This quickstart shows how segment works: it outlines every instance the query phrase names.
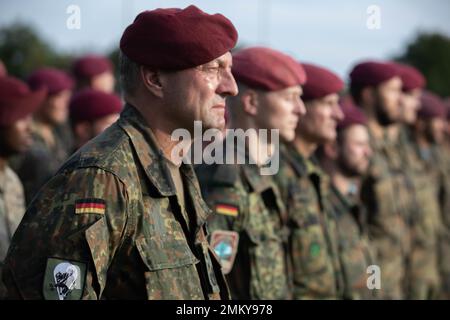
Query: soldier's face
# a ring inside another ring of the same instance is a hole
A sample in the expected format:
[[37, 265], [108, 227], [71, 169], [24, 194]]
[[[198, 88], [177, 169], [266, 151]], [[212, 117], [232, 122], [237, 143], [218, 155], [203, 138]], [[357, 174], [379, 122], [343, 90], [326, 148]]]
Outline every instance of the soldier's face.
[[54, 125], [61, 124], [67, 121], [68, 115], [68, 106], [71, 96], [72, 92], [69, 90], [64, 90], [60, 92], [52, 95], [48, 97], [44, 103], [40, 108], [38, 112], [40, 118], [49, 123]]
[[340, 140], [341, 142], [339, 147], [338, 164], [343, 172], [350, 176], [360, 176], [366, 173], [369, 166], [370, 159], [372, 152], [370, 145], [369, 134], [367, 128], [362, 125], [352, 125], [339, 134], [343, 135]]
[[445, 136], [446, 124], [446, 120], [442, 118], [432, 118], [426, 122], [426, 133], [427, 137], [430, 142], [440, 144], [444, 142]]
[[238, 92], [237, 86], [234, 78], [231, 72], [232, 60], [232, 55], [228, 52], [220, 57], [206, 64], [193, 68], [167, 74], [164, 81], [168, 84], [164, 90], [164, 100], [170, 110], [172, 119], [179, 128], [184, 128], [192, 132], [194, 127], [194, 121], [201, 121], [203, 130], [214, 128], [222, 130], [225, 128], [225, 104], [227, 96], [235, 96]]
[[91, 79], [91, 88], [97, 90], [102, 91], [107, 93], [111, 93], [114, 91], [115, 81], [114, 75], [110, 72], [108, 71], [95, 76]]
[[416, 121], [417, 117], [417, 112], [420, 107], [420, 101], [421, 89], [416, 89], [406, 92], [402, 92], [400, 102], [400, 108], [401, 112], [400, 117], [401, 121], [406, 124], [412, 124]]
[[116, 114], [111, 114], [103, 117], [94, 121], [92, 124], [92, 131], [93, 137], [97, 136], [119, 119], [120, 114], [118, 113], [114, 113]]
[[28, 116], [17, 121], [12, 125], [1, 129], [0, 148], [3, 156], [10, 156], [15, 154], [24, 152], [30, 147], [32, 143], [31, 128], [31, 116]]
[[299, 86], [293, 86], [282, 90], [270, 92], [258, 91], [258, 104], [256, 117], [256, 121], [260, 129], [278, 129], [281, 138], [286, 141], [292, 141], [295, 137], [295, 129], [298, 123], [299, 117], [305, 114], [306, 110], [303, 102], [300, 97], [302, 93], [302, 88]]
[[301, 117], [297, 127], [297, 134], [316, 144], [320, 144], [334, 141], [336, 138], [336, 128], [338, 121], [342, 120], [344, 116], [338, 103], [339, 98], [338, 94], [331, 94], [319, 99], [317, 99], [306, 102], [306, 112], [305, 116]]
[[376, 95], [376, 104], [375, 108], [377, 115], [378, 122], [382, 125], [389, 125], [400, 121], [400, 101], [402, 93], [402, 82], [400, 77], [395, 77], [379, 85], [375, 93]]

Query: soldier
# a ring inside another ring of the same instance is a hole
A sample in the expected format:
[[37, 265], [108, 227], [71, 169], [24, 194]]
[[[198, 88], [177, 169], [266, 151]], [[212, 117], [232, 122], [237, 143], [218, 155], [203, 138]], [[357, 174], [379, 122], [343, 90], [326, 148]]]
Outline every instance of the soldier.
[[275, 177], [281, 192], [283, 200], [288, 208], [290, 235], [289, 243], [290, 257], [293, 267], [293, 290], [295, 299], [333, 299], [342, 298], [342, 276], [337, 251], [337, 234], [334, 214], [328, 201], [329, 185], [328, 177], [321, 169], [316, 159], [313, 155], [319, 145], [335, 139], [337, 122], [342, 119], [343, 115], [338, 104], [338, 92], [343, 89], [344, 83], [337, 75], [326, 69], [312, 64], [304, 64], [308, 80], [304, 86], [302, 98], [306, 107], [306, 114], [300, 118], [297, 128], [294, 141], [289, 144], [285, 141], [280, 148], [280, 172]]
[[[438, 239], [433, 238], [435, 247], [439, 249], [433, 253], [439, 257], [439, 268], [441, 277], [440, 281], [442, 294], [443, 299], [450, 299], [450, 163], [450, 159], [446, 153], [443, 145], [445, 138], [445, 124], [447, 112], [442, 100], [436, 95], [430, 92], [425, 92], [421, 94], [420, 103], [421, 106], [418, 113], [418, 118], [414, 126], [414, 141], [418, 155], [425, 164], [428, 173], [432, 183], [426, 187], [434, 191], [435, 195], [434, 202], [440, 207], [440, 217], [431, 216], [432, 211], [427, 213], [428, 219], [434, 228], [439, 230]], [[430, 239], [430, 230], [427, 230], [426, 237]], [[437, 298], [436, 293], [432, 298]]]
[[75, 138], [75, 151], [87, 142], [102, 132], [117, 120], [122, 109], [122, 102], [120, 98], [114, 94], [109, 94], [104, 92], [91, 89], [84, 89], [75, 95], [71, 101], [69, 106], [71, 123]]
[[184, 9], [157, 9], [140, 13], [124, 32], [120, 41], [121, 57], [121, 74], [126, 104], [118, 121], [75, 153], [39, 193], [29, 207], [14, 237], [5, 264], [3, 278], [8, 288], [10, 298], [67, 300], [74, 299], [226, 299], [229, 295], [219, 264], [206, 240], [205, 223], [210, 211], [202, 199], [195, 174], [191, 165], [172, 163], [171, 152], [178, 142], [171, 140], [171, 132], [180, 127], [193, 132], [195, 120], [202, 121], [205, 128], [222, 128], [224, 124], [223, 106], [228, 95], [237, 95], [237, 87], [231, 72], [231, 56], [230, 52], [237, 40], [237, 32], [231, 22], [220, 14], [209, 15], [192, 5]]
[[[238, 83], [239, 95], [229, 100], [228, 107], [231, 127], [242, 131], [250, 140], [243, 150], [235, 149], [243, 154], [246, 160], [244, 164], [219, 164], [198, 166], [197, 171], [204, 197], [215, 212], [208, 223], [211, 233], [211, 244], [220, 258], [234, 299], [291, 299], [290, 270], [287, 257], [287, 228], [286, 211], [272, 177], [275, 171], [265, 175], [261, 171], [268, 157], [260, 152], [262, 148], [274, 149], [271, 161], [276, 161], [277, 154], [276, 138], [271, 136], [267, 142], [261, 136], [261, 129], [278, 129], [281, 138], [289, 141], [294, 138], [294, 131], [300, 114], [304, 112], [304, 106], [300, 99], [301, 87], [305, 80], [303, 67], [290, 57], [280, 52], [268, 48], [255, 47], [242, 50], [233, 55], [233, 73]], [[226, 136], [224, 145], [234, 141], [234, 135], [230, 133]], [[227, 156], [232, 149], [226, 148]]]
[[398, 69], [402, 82], [402, 91], [400, 103], [400, 121], [390, 126], [391, 135], [390, 139], [397, 145], [396, 149], [402, 161], [402, 167], [406, 178], [411, 187], [411, 198], [410, 202], [413, 206], [410, 212], [410, 228], [411, 238], [410, 251], [407, 263], [407, 275], [405, 282], [406, 299], [433, 299], [438, 297], [440, 284], [438, 265], [438, 254], [437, 250], [442, 224], [438, 200], [438, 173], [436, 169], [425, 164], [419, 153], [411, 131], [411, 126], [416, 122], [422, 91], [425, 85], [425, 78], [416, 68], [395, 62], [394, 66]]
[[112, 93], [114, 90], [115, 82], [113, 65], [108, 58], [96, 55], [86, 55], [74, 61], [72, 68], [72, 72], [76, 80], [76, 89], [81, 90], [85, 88], [90, 88], [108, 93]]
[[376, 290], [370, 290], [367, 284], [368, 276], [367, 271], [369, 266], [373, 264], [374, 253], [368, 238], [367, 213], [360, 200], [360, 189], [362, 177], [367, 171], [372, 152], [370, 146], [366, 119], [363, 113], [347, 99], [340, 102], [345, 119], [338, 124], [338, 134], [336, 142], [324, 145], [318, 150], [321, 164], [324, 169], [329, 175], [332, 183], [330, 197], [330, 202], [336, 214], [339, 239], [338, 247], [344, 278], [344, 299], [373, 299], [376, 295]]
[[405, 296], [403, 287], [406, 268], [405, 264], [409, 253], [410, 236], [409, 232], [410, 192], [402, 167], [402, 160], [397, 151], [397, 145], [390, 140], [387, 134], [387, 128], [400, 120], [400, 104], [402, 84], [398, 69], [391, 64], [377, 61], [368, 61], [356, 65], [350, 75], [350, 89], [353, 100], [356, 105], [362, 108], [367, 118], [373, 156], [367, 177], [364, 179], [361, 190], [363, 202], [368, 210], [369, 228], [369, 236], [376, 250], [375, 264], [379, 266], [381, 271], [381, 284], [380, 297], [384, 299], [403, 299]]
[[34, 72], [28, 79], [28, 83], [32, 89], [44, 87], [47, 89], [47, 96], [40, 108], [38, 108], [33, 116], [33, 124], [32, 129], [33, 143], [30, 149], [25, 153], [14, 160], [13, 168], [15, 169], [24, 185], [26, 203], [29, 204], [33, 197], [44, 184], [58, 169], [67, 158], [72, 147], [72, 136], [68, 137], [70, 130], [66, 125], [68, 118], [68, 106], [72, 92], [73, 82], [71, 78], [64, 72], [53, 68], [43, 68]]
[[[44, 99], [46, 94], [45, 90], [31, 91], [27, 85], [16, 78], [6, 76], [0, 78], [0, 273], [3, 268], [3, 262], [5, 257], [13, 235], [25, 211], [25, 204], [22, 184], [17, 176], [8, 165], [8, 160], [12, 155], [24, 152], [31, 144], [31, 114], [40, 104]], [[6, 290], [2, 281], [0, 281], [0, 299], [5, 298]]]

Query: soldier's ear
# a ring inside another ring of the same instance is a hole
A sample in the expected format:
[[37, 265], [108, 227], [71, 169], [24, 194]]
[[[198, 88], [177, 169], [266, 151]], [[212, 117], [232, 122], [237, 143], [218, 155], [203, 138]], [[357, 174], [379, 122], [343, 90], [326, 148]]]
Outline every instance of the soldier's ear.
[[375, 89], [371, 87], [366, 87], [362, 89], [361, 92], [360, 97], [361, 95], [361, 100], [365, 102], [365, 104], [368, 104], [372, 106], [375, 104], [375, 98], [376, 100], [375, 93]]
[[160, 98], [164, 97], [163, 96], [163, 90], [160, 77], [160, 73], [158, 71], [149, 69], [147, 67], [141, 66], [140, 69], [140, 73], [141, 79], [143, 83], [147, 90], [151, 92], [154, 95]]
[[258, 98], [258, 94], [255, 90], [249, 89], [248, 88], [245, 92], [241, 93], [241, 100], [243, 107], [244, 112], [254, 116], [257, 114], [258, 110], [259, 99]]

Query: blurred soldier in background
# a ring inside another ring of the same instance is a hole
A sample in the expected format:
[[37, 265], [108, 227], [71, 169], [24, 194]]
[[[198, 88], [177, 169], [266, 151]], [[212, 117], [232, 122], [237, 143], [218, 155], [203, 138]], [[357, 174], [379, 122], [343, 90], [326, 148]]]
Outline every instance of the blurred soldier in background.
[[[414, 125], [413, 136], [417, 153], [421, 160], [425, 163], [429, 177], [432, 181], [432, 186], [426, 186], [436, 191], [437, 195], [434, 201], [440, 207], [439, 227], [441, 232], [435, 244], [438, 249], [439, 267], [441, 275], [440, 283], [442, 291], [442, 296], [446, 299], [450, 299], [450, 199], [450, 160], [444, 146], [445, 140], [446, 121], [447, 111], [441, 98], [430, 92], [423, 92], [420, 99], [420, 109], [418, 113], [418, 119]], [[430, 237], [429, 231], [425, 236]]]
[[322, 171], [317, 160], [313, 154], [319, 145], [334, 140], [336, 136], [336, 124], [344, 117], [338, 104], [338, 93], [344, 88], [344, 83], [337, 75], [326, 69], [314, 65], [304, 64], [307, 76], [307, 81], [303, 88], [303, 94], [302, 98], [305, 102], [306, 114], [301, 117], [296, 129], [296, 135], [293, 142], [284, 141], [280, 149], [280, 172], [275, 177], [280, 188], [285, 203], [289, 210], [290, 232], [289, 244], [290, 256], [293, 266], [294, 299], [333, 299], [342, 298], [343, 280], [338, 254], [338, 238], [334, 213], [328, 200], [330, 188], [328, 176]]
[[[37, 91], [31, 91], [27, 85], [21, 81], [12, 77], [5, 76], [0, 78], [0, 273], [3, 268], [3, 262], [5, 257], [13, 235], [25, 212], [25, 202], [23, 188], [22, 184], [17, 176], [8, 165], [8, 159], [13, 155], [25, 152], [30, 146], [32, 142], [31, 131], [31, 115], [40, 105], [44, 99], [46, 94], [45, 88]], [[6, 294], [6, 289], [0, 280], [0, 299], [4, 298]]]
[[121, 57], [121, 74], [126, 104], [118, 121], [75, 153], [32, 201], [14, 237], [5, 263], [3, 275], [10, 298], [62, 300], [87, 299], [227, 299], [229, 294], [220, 266], [206, 239], [206, 220], [210, 211], [203, 199], [192, 166], [174, 162], [172, 151], [179, 142], [171, 140], [173, 131], [182, 127], [193, 135], [195, 121], [202, 121], [204, 129], [224, 127], [224, 108], [226, 96], [237, 95], [237, 87], [231, 72], [232, 57], [230, 51], [237, 42], [237, 32], [231, 22], [220, 14], [209, 15], [192, 5], [184, 9], [157, 9], [140, 13], [124, 32], [120, 41]]
[[336, 142], [326, 144], [320, 148], [318, 154], [323, 168], [330, 176], [332, 185], [330, 196], [330, 202], [335, 210], [339, 237], [339, 254], [342, 265], [344, 280], [344, 299], [373, 299], [376, 295], [377, 290], [369, 289], [367, 284], [368, 276], [368, 267], [373, 264], [375, 252], [371, 246], [368, 237], [367, 211], [360, 201], [360, 190], [362, 177], [367, 173], [372, 153], [367, 125], [367, 121], [362, 111], [351, 103], [350, 98], [340, 102], [345, 119], [338, 124], [338, 134]]
[[109, 59], [105, 57], [94, 55], [86, 55], [74, 61], [72, 68], [72, 72], [76, 80], [76, 91], [86, 88], [90, 88], [108, 93], [112, 93], [114, 90], [115, 82], [113, 65]]
[[389, 127], [389, 138], [395, 146], [402, 163], [402, 167], [411, 190], [409, 228], [410, 226], [410, 251], [407, 261], [407, 270], [404, 287], [407, 299], [434, 299], [438, 297], [440, 285], [437, 247], [442, 228], [438, 198], [438, 175], [436, 170], [426, 165], [420, 158], [412, 136], [411, 127], [417, 120], [417, 112], [420, 106], [420, 98], [425, 82], [423, 75], [416, 68], [395, 62], [394, 66], [398, 69], [402, 82], [402, 91], [400, 103], [400, 119]]
[[[302, 85], [306, 79], [303, 67], [290, 57], [280, 52], [265, 48], [255, 47], [239, 51], [233, 55], [233, 73], [238, 83], [239, 95], [229, 100], [227, 104], [230, 118], [230, 127], [248, 132], [249, 141], [244, 150], [226, 148], [226, 152], [234, 151], [245, 158], [245, 164], [227, 164], [201, 165], [196, 170], [200, 181], [203, 195], [215, 213], [209, 221], [209, 228], [212, 233], [210, 242], [222, 261], [233, 298], [238, 299], [288, 299], [292, 297], [290, 281], [291, 271], [288, 258], [288, 235], [286, 209], [271, 175], [262, 175], [260, 170], [267, 161], [278, 161], [278, 141], [272, 136], [265, 142], [257, 129], [278, 129], [281, 138], [290, 141], [294, 138], [295, 130], [299, 117], [304, 111], [304, 106], [300, 98]], [[224, 146], [231, 141], [236, 138], [230, 133], [225, 139]], [[274, 156], [264, 154], [268, 150]]]
[[398, 70], [392, 65], [382, 62], [368, 61], [356, 65], [350, 73], [350, 89], [353, 100], [356, 105], [362, 108], [367, 118], [373, 156], [367, 177], [363, 181], [361, 189], [361, 196], [364, 204], [368, 211], [369, 235], [377, 254], [373, 262], [381, 268], [381, 298], [388, 299], [401, 299], [405, 297], [403, 285], [406, 267], [406, 259], [409, 252], [410, 239], [409, 234], [409, 198], [410, 190], [407, 184], [402, 168], [403, 164], [397, 152], [395, 144], [390, 141], [386, 131], [388, 127], [398, 121], [400, 114], [400, 103], [402, 83]]
[[31, 148], [25, 153], [14, 159], [13, 167], [23, 183], [25, 192], [26, 203], [29, 203], [39, 190], [45, 183], [57, 170], [67, 158], [73, 145], [67, 141], [73, 141], [72, 137], [68, 138], [69, 132], [66, 126], [68, 118], [68, 106], [72, 92], [73, 82], [69, 76], [62, 71], [51, 68], [44, 68], [36, 71], [29, 77], [28, 82], [31, 89], [43, 88], [47, 88], [47, 95], [41, 106], [37, 109], [33, 115], [32, 133], [33, 141]]
[[70, 103], [69, 109], [70, 111], [70, 119], [74, 135], [75, 144], [74, 149], [77, 150], [90, 140], [102, 132], [116, 121], [119, 117], [122, 107], [122, 102], [119, 96], [92, 89], [85, 89], [75, 94]]

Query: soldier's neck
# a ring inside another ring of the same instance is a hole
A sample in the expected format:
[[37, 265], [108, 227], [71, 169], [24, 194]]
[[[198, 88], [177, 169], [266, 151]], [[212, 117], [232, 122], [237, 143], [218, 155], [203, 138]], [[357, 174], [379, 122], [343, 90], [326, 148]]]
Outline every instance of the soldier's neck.
[[316, 143], [313, 143], [309, 141], [303, 137], [299, 135], [296, 135], [296, 136], [293, 143], [296, 149], [303, 157], [307, 159], [311, 157], [312, 155], [316, 150], [318, 146]]
[[384, 138], [384, 133], [385, 128], [378, 123], [375, 118], [369, 118], [368, 121], [368, 125], [370, 132], [374, 139], [379, 140], [383, 140]]

